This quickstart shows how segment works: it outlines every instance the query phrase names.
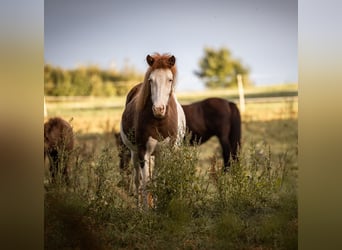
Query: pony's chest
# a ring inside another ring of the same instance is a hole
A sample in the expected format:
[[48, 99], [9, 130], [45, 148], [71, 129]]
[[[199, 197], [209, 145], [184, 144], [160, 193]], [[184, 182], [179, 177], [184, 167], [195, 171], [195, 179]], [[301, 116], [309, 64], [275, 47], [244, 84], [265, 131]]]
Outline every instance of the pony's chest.
[[148, 138], [150, 136], [158, 140], [161, 140], [168, 137], [175, 137], [177, 134], [177, 124], [173, 122], [171, 122], [167, 119], [160, 120], [154, 119], [153, 119], [149, 122], [143, 121], [139, 122], [138, 126], [137, 127], [137, 134], [143, 135], [145, 135], [140, 137], [144, 138]]

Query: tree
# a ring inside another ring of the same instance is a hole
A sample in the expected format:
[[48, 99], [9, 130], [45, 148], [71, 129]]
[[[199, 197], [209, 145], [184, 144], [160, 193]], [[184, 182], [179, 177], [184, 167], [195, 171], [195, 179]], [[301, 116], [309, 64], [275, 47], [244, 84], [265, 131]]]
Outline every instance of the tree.
[[87, 73], [87, 69], [84, 67], [79, 67], [79, 68], [73, 71], [72, 76], [73, 91], [75, 94], [76, 95], [82, 96], [86, 96], [90, 95], [91, 89], [91, 85], [89, 77]]
[[134, 69], [134, 67], [127, 64], [122, 71], [100, 69], [97, 65], [82, 66], [75, 69], [64, 69], [47, 64], [44, 66], [44, 94], [54, 96], [102, 96], [125, 95], [133, 85], [142, 81], [145, 75]]
[[206, 87], [211, 88], [216, 88], [232, 86], [237, 86], [237, 75], [241, 74], [245, 80], [248, 78], [249, 71], [247, 67], [243, 66], [239, 60], [232, 58], [231, 52], [226, 48], [221, 48], [217, 50], [208, 47], [204, 49], [205, 55], [199, 60], [200, 71], [196, 71], [195, 74], [205, 82]]

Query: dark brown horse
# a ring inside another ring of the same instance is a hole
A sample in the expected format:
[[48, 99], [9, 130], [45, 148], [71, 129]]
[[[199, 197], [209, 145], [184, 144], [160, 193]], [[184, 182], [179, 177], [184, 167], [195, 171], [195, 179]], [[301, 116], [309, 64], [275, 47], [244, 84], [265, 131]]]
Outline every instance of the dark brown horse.
[[207, 99], [187, 105], [182, 105], [186, 118], [186, 124], [191, 136], [190, 143], [195, 144], [201, 144], [206, 142], [213, 136], [217, 136], [221, 145], [224, 164], [224, 170], [227, 171], [230, 165], [230, 159], [236, 161], [238, 158], [238, 150], [240, 146], [241, 134], [241, 119], [239, 110], [235, 103], [219, 98], [207, 98]]
[[73, 130], [70, 124], [66, 121], [58, 117], [50, 118], [44, 125], [44, 161], [47, 155], [49, 160], [51, 179], [54, 184], [58, 174], [60, 172], [65, 182], [69, 183], [69, 177], [68, 172], [70, 167], [69, 160], [70, 154], [73, 149], [74, 145], [74, 139]]
[[[125, 107], [121, 121], [121, 128], [120, 132], [123, 143], [130, 149], [135, 171], [135, 184], [139, 202], [140, 192], [142, 193], [143, 205], [147, 206], [149, 202], [149, 198], [146, 189], [146, 185], [150, 178], [154, 163], [153, 155], [158, 144], [162, 141], [168, 141], [174, 144], [183, 140], [185, 129], [185, 118], [183, 110], [177, 100], [174, 92], [176, 75], [175, 56], [155, 54], [152, 56], [148, 55], [146, 58], [149, 67], [145, 75], [144, 82], [140, 84], [140, 88], [134, 88], [127, 97]], [[140, 189], [140, 178], [142, 178], [142, 185]]]

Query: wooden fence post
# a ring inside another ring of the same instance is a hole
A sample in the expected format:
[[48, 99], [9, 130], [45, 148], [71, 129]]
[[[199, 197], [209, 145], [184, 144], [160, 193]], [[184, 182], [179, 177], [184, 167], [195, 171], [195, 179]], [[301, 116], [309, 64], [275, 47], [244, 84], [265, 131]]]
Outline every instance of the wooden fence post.
[[243, 114], [245, 111], [245, 104], [244, 91], [243, 86], [242, 77], [239, 73], [237, 76], [238, 84], [239, 95], [240, 105], [240, 110]]

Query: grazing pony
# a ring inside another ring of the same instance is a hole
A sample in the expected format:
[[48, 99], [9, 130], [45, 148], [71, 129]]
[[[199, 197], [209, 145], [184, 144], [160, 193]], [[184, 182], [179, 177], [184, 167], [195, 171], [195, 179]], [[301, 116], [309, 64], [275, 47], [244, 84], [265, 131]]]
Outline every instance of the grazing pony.
[[239, 110], [235, 103], [219, 98], [207, 98], [207, 99], [186, 105], [182, 105], [185, 115], [187, 128], [191, 134], [190, 141], [191, 144], [200, 144], [204, 143], [213, 136], [217, 136], [221, 146], [224, 165], [224, 171], [228, 171], [230, 164], [230, 158], [234, 161], [238, 160], [238, 151], [241, 144], [241, 118]]
[[50, 118], [44, 125], [44, 161], [48, 155], [49, 160], [49, 168], [51, 176], [52, 183], [56, 183], [56, 180], [58, 173], [61, 173], [64, 180], [69, 185], [69, 178], [68, 174], [69, 168], [69, 158], [70, 154], [73, 149], [74, 145], [74, 139], [73, 130], [70, 124], [66, 121], [58, 117]]
[[[175, 57], [167, 54], [155, 54], [151, 56], [147, 55], [146, 60], [149, 66], [144, 79], [139, 88], [134, 88], [127, 97], [124, 111], [122, 115], [120, 133], [123, 143], [130, 149], [135, 173], [135, 183], [139, 206], [140, 192], [142, 197], [143, 204], [146, 208], [150, 201], [150, 197], [146, 190], [146, 185], [150, 178], [154, 162], [154, 155], [157, 145], [161, 142], [170, 142], [174, 144], [180, 143], [183, 139], [185, 132], [185, 116], [182, 108], [177, 100], [174, 92], [176, 75]], [[142, 185], [140, 188], [140, 177], [142, 180]]]

